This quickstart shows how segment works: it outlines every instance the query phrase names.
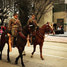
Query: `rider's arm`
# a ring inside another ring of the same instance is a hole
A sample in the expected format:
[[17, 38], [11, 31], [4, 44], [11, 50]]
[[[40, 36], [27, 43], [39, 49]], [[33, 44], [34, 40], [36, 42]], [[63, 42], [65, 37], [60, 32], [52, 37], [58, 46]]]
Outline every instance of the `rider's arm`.
[[12, 24], [12, 19], [10, 19], [8, 25], [8, 30], [11, 30]]
[[20, 20], [17, 20], [18, 25], [21, 27], [22, 27]]
[[19, 31], [22, 31], [22, 26], [20, 20], [17, 20], [17, 24], [19, 25]]
[[29, 19], [27, 23], [29, 25], [30, 22], [32, 22], [32, 19]]
[[36, 26], [38, 26], [37, 21], [35, 20], [33, 20]]

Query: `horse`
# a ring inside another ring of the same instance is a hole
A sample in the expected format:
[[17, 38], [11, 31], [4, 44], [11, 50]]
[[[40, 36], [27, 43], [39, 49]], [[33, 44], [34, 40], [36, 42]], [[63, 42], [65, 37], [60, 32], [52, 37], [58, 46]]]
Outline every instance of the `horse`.
[[[36, 50], [36, 45], [38, 45], [39, 43], [40, 49], [40, 56], [43, 61], [44, 59], [42, 55], [42, 50], [44, 39], [46, 33], [49, 33], [47, 34], [52, 33], [53, 33], [53, 30], [49, 24], [44, 24], [44, 25], [34, 32], [33, 31], [32, 36], [33, 48], [32, 56], [30, 57], [33, 57], [33, 55]], [[32, 29], [30, 27], [30, 33]], [[34, 36], [34, 40], [33, 38]]]
[[[19, 64], [18, 63], [19, 58], [21, 58], [21, 61], [22, 67], [25, 67], [23, 60], [23, 56], [22, 53], [24, 50], [25, 46], [27, 42], [27, 38], [26, 40], [28, 33], [28, 27], [26, 25], [22, 31], [22, 34], [23, 32], [24, 36], [22, 36], [21, 32], [18, 33], [16, 39], [16, 45], [15, 45], [17, 48], [19, 52], [19, 56], [16, 58], [15, 63], [15, 64]], [[10, 62], [9, 51], [9, 47], [8, 38], [10, 38], [6, 36], [7, 34], [7, 32], [3, 32], [1, 36], [0, 43], [0, 61], [2, 58], [2, 52], [6, 42], [8, 44], [7, 57], [8, 62]]]

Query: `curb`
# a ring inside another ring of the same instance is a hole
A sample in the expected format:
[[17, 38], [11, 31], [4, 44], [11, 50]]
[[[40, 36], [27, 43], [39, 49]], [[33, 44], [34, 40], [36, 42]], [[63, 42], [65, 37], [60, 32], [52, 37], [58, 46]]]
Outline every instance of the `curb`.
[[63, 42], [51, 41], [43, 41], [46, 42], [51, 42], [58, 43], [62, 43], [67, 44], [67, 42]]

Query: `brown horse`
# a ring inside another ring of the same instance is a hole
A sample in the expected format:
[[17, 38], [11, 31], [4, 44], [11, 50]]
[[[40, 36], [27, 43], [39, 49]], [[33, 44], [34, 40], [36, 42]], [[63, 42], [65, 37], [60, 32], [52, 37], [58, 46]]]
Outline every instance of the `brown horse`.
[[[16, 38], [16, 47], [18, 48], [19, 54], [19, 55], [16, 59], [15, 64], [18, 64], [18, 59], [21, 58], [21, 61], [22, 67], [25, 67], [23, 60], [23, 56], [22, 53], [24, 50], [27, 40], [26, 38], [28, 34], [28, 27], [27, 26], [25, 27], [24, 28], [22, 32], [26, 35], [24, 36], [22, 36], [21, 32], [19, 32]], [[1, 34], [0, 45], [0, 61], [2, 58], [2, 51], [4, 47], [5, 43], [8, 43], [8, 37], [6, 36], [7, 34], [7, 32], [3, 32], [2, 36]], [[10, 62], [9, 53], [9, 44], [8, 44], [7, 57], [8, 62]]]
[[[34, 37], [34, 39], [32, 39], [34, 49], [32, 53], [32, 56], [30, 57], [33, 57], [33, 55], [36, 50], [36, 45], [38, 45], [39, 43], [40, 49], [40, 56], [43, 61], [44, 59], [42, 55], [42, 49], [44, 40], [45, 34], [45, 33], [49, 33], [47, 34], [52, 33], [53, 33], [53, 28], [52, 30], [51, 26], [48, 25], [50, 24], [45, 24], [35, 32], [32, 34], [32, 37]], [[31, 28], [30, 31], [32, 30]]]

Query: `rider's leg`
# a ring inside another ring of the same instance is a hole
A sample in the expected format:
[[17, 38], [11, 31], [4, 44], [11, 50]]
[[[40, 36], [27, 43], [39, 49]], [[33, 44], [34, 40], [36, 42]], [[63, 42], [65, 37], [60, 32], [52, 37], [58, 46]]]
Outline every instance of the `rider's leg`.
[[30, 35], [30, 40], [32, 46], [32, 32]]
[[14, 37], [13, 42], [14, 43], [13, 46], [14, 48], [16, 44], [16, 37]]

